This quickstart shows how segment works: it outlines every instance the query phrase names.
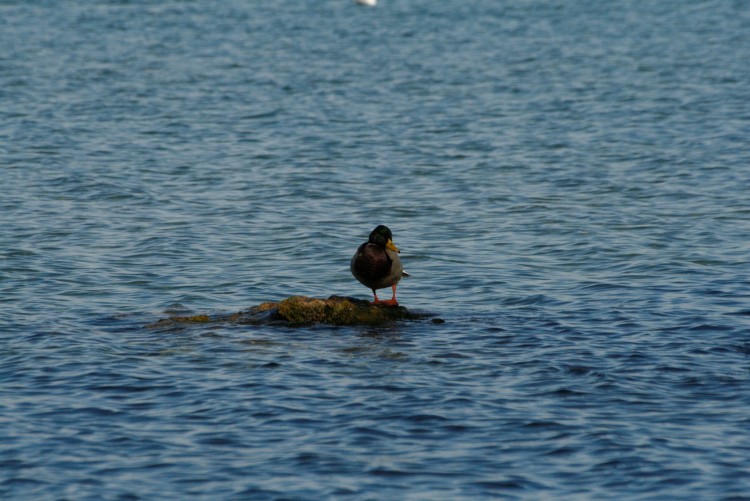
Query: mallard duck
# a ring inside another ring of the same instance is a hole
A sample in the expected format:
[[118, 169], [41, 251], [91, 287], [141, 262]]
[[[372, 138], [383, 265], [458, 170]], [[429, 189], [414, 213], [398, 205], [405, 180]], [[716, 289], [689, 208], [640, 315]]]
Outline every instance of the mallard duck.
[[[403, 269], [398, 255], [401, 251], [392, 243], [392, 231], [384, 225], [379, 225], [370, 233], [368, 241], [359, 246], [355, 254], [352, 258], [350, 268], [353, 275], [359, 282], [373, 290], [374, 300], [371, 304], [382, 304], [390, 306], [397, 306], [396, 293], [396, 287], [402, 276], [409, 276]], [[393, 295], [391, 300], [381, 300], [377, 297], [376, 290], [391, 287]]]

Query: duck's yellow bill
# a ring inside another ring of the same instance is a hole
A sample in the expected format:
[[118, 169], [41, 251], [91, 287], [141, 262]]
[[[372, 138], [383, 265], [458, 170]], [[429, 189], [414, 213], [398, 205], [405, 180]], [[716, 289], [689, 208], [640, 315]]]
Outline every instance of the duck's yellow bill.
[[393, 244], [392, 240], [389, 239], [386, 244], [386, 247], [391, 250], [395, 252], [400, 253], [400, 250]]

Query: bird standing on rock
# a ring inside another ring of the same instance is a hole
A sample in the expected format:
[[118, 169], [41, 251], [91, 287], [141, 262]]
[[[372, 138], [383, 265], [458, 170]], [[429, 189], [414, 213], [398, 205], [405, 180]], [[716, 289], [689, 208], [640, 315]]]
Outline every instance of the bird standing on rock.
[[[381, 304], [389, 306], [399, 306], [396, 297], [396, 287], [402, 276], [410, 276], [404, 271], [398, 255], [400, 251], [392, 242], [392, 231], [384, 225], [379, 225], [370, 233], [368, 242], [361, 244], [352, 259], [350, 269], [355, 278], [373, 291], [374, 300], [371, 304], [376, 305]], [[391, 287], [393, 295], [391, 300], [381, 300], [377, 297], [376, 290]]]

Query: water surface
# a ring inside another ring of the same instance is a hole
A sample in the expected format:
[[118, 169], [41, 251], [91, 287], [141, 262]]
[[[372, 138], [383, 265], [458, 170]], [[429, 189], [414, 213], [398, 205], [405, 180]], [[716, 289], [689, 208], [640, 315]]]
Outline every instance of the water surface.
[[[750, 169], [750, 7], [731, 0], [670, 2], [383, 0], [373, 9], [344, 0], [312, 2], [106, 1], [0, 2], [0, 386], [0, 497], [11, 499], [146, 499], [196, 497], [210, 499], [746, 499], [750, 490]], [[446, 323], [405, 322], [379, 328], [212, 325], [158, 330], [144, 326], [171, 314], [230, 312], [291, 295], [370, 295], [348, 272], [349, 257], [377, 223], [390, 226], [410, 277], [399, 286], [399, 301], [413, 310], [436, 312]]]

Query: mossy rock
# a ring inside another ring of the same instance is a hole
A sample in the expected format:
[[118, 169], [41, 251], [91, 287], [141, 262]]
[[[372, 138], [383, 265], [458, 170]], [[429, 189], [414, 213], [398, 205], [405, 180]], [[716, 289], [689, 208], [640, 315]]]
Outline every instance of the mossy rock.
[[393, 307], [381, 305], [372, 305], [367, 301], [344, 297], [332, 296], [327, 299], [322, 299], [299, 296], [294, 296], [281, 301], [276, 307], [276, 314], [281, 320], [294, 324], [307, 324], [320, 323], [334, 325], [375, 325], [398, 320], [420, 318], [416, 315], [411, 313], [407, 308], [400, 306]]
[[412, 312], [402, 306], [372, 305], [366, 300], [337, 296], [332, 296], [327, 299], [314, 298], [303, 296], [293, 296], [278, 302], [265, 302], [236, 314], [211, 316], [205, 315], [180, 316], [163, 319], [148, 326], [153, 328], [168, 327], [178, 325], [216, 323], [225, 322], [258, 325], [280, 323], [296, 326], [309, 325], [318, 323], [332, 325], [379, 325], [400, 320], [414, 320], [427, 318], [434, 315]]

